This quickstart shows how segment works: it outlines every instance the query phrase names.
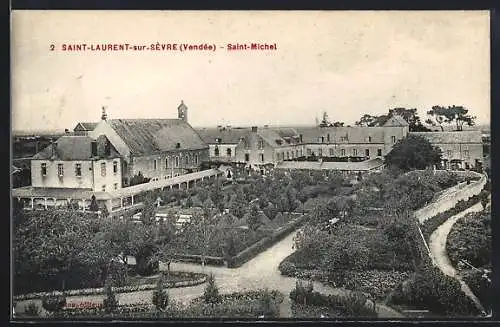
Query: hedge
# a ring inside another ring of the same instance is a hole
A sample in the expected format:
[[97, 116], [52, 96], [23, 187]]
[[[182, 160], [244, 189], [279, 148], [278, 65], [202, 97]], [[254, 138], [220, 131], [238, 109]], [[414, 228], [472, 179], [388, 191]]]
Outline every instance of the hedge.
[[[192, 263], [198, 264], [202, 264], [202, 256], [200, 255], [179, 254], [174, 256], [176, 261]], [[225, 265], [225, 261], [223, 257], [222, 257], [205, 256], [205, 265], [216, 266], [223, 266]]]
[[237, 255], [230, 258], [227, 263], [228, 268], [238, 268], [246, 262], [253, 258], [260, 253], [273, 245], [277, 242], [282, 239], [303, 224], [308, 217], [307, 215], [303, 215], [287, 225], [280, 228], [276, 232], [269, 236], [262, 239], [246, 249], [237, 254]]
[[[89, 289], [70, 290], [63, 292], [59, 291], [31, 293], [14, 296], [14, 300], [20, 301], [41, 298], [45, 296], [59, 296], [65, 294], [66, 296], [89, 295], [98, 295], [105, 294], [105, 288], [91, 288]], [[196, 279], [175, 282], [167, 281], [164, 282], [164, 288], [174, 288], [198, 285], [206, 282], [207, 276], [206, 274], [196, 273], [189, 273], [183, 272], [191, 275]], [[113, 291], [116, 293], [123, 293], [156, 289], [157, 285], [155, 284], [134, 285], [119, 287], [113, 287]]]
[[482, 198], [488, 196], [488, 192], [483, 192], [483, 190], [488, 190], [488, 183], [486, 183], [484, 188], [478, 195], [474, 195], [466, 201], [461, 200], [452, 208], [448, 210], [438, 214], [426, 220], [421, 227], [422, 232], [426, 240], [429, 241], [430, 236], [436, 229], [450, 218], [455, 215], [467, 209], [480, 202]]

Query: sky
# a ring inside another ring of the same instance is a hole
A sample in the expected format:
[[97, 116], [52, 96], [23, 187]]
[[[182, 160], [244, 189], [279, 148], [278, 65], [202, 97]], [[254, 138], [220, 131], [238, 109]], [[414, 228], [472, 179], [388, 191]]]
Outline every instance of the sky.
[[[12, 96], [12, 130], [71, 129], [80, 121], [99, 121], [102, 106], [106, 106], [108, 118], [176, 118], [181, 99], [187, 105], [189, 122], [194, 126], [239, 125], [290, 125], [313, 124], [325, 110], [332, 120], [352, 124], [364, 114], [382, 114], [395, 107], [417, 108], [421, 117], [434, 105], [464, 105], [476, 117], [478, 124], [490, 124], [490, 40], [489, 13], [485, 11], [386, 12], [282, 11], [267, 12], [193, 11], [13, 11], [11, 20]], [[157, 43], [216, 44], [216, 51], [105, 51], [61, 51], [62, 44], [100, 44], [107, 43], [147, 45]], [[227, 44], [253, 42], [276, 44], [277, 50], [227, 51]]]

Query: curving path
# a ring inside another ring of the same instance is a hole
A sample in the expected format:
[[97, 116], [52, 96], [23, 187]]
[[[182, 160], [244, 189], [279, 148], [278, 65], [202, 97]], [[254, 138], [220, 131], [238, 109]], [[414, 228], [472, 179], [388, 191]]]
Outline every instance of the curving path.
[[[279, 290], [284, 294], [285, 298], [280, 308], [282, 317], [291, 317], [289, 293], [295, 286], [296, 278], [281, 276], [278, 266], [281, 261], [293, 252], [292, 245], [296, 231], [285, 238], [240, 267], [235, 269], [230, 269], [223, 267], [215, 267], [207, 266], [203, 268], [198, 265], [183, 263], [171, 263], [171, 270], [213, 273], [220, 292], [225, 293], [255, 289], [261, 289], [266, 288]], [[206, 285], [202, 284], [190, 287], [169, 289], [169, 294], [172, 299], [186, 303], [193, 299], [202, 295]], [[121, 304], [131, 304], [151, 301], [153, 290], [115, 294]], [[376, 309], [380, 318], [399, 318], [404, 316], [395, 310], [382, 304], [377, 304]], [[67, 296], [67, 303], [78, 303], [86, 301], [101, 303], [105, 295], [92, 295], [90, 296]], [[330, 287], [314, 281], [315, 290], [327, 294], [346, 294], [347, 290]], [[26, 304], [31, 301], [36, 302], [41, 308], [41, 300], [28, 300], [17, 303], [15, 312], [22, 312]]]
[[446, 252], [446, 241], [453, 225], [461, 218], [472, 212], [478, 212], [484, 209], [481, 203], [477, 203], [477, 204], [451, 217], [434, 231], [430, 236], [429, 245], [432, 260], [440, 269], [445, 275], [455, 278], [461, 285], [462, 290], [475, 304], [478, 309], [484, 314], [485, 311], [480, 302], [465, 282], [461, 279], [456, 270], [451, 263]]

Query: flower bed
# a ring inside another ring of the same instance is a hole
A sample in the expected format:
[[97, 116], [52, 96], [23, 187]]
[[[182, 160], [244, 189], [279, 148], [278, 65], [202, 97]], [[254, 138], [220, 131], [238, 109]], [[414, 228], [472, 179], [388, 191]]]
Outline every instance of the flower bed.
[[299, 281], [294, 289], [290, 293], [290, 299], [296, 304], [315, 306], [322, 308], [326, 307], [332, 309], [341, 316], [348, 317], [377, 317], [377, 313], [374, 310], [373, 304], [369, 302], [366, 296], [359, 292], [352, 292], [345, 295], [326, 295], [312, 290], [312, 284], [304, 287]]
[[341, 317], [342, 315], [340, 310], [324, 306], [305, 305], [296, 303], [292, 303], [291, 308], [293, 318], [322, 318], [320, 317], [326, 318]]
[[[177, 281], [165, 281], [163, 285], [167, 288], [174, 288], [198, 285], [206, 282], [207, 276], [206, 274], [186, 272], [182, 272], [182, 274], [186, 274], [186, 279]], [[134, 285], [119, 287], [114, 287], [113, 291], [117, 293], [125, 293], [138, 291], [151, 290], [156, 289], [156, 283], [150, 283], [152, 284]], [[19, 301], [40, 298], [44, 296], [55, 296], [64, 294], [60, 291], [54, 291], [52, 292], [45, 292], [31, 293], [14, 296], [14, 299]], [[104, 288], [93, 288], [89, 289], [71, 290], [63, 292], [66, 296], [89, 295], [100, 295], [105, 293]]]
[[232, 318], [256, 318], [266, 312], [270, 316], [277, 317], [279, 314], [279, 305], [283, 299], [283, 294], [276, 291], [270, 291], [271, 299], [270, 308], [266, 308], [262, 301], [266, 292], [261, 290], [242, 293], [234, 293], [221, 296], [221, 302], [216, 304], [209, 304], [203, 303], [202, 299], [195, 299], [187, 306], [173, 300], [164, 311], [157, 311], [153, 305], [145, 303], [134, 305], [120, 305], [114, 313], [110, 314], [105, 312], [102, 308], [76, 309], [66, 309], [53, 315], [54, 317], [91, 318], [107, 319], [112, 318], [184, 318], [219, 318], [223, 317]]
[[[203, 259], [201, 255], [177, 254], [179, 255], [174, 256], [176, 261], [192, 263], [198, 264], [202, 264]], [[225, 261], [223, 257], [204, 256], [205, 263], [206, 265], [215, 266], [223, 266], [225, 265]]]

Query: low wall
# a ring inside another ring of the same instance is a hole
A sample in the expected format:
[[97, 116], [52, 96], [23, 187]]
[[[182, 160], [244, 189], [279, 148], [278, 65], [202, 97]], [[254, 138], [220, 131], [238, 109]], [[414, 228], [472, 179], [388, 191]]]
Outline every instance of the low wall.
[[[175, 261], [182, 262], [200, 264], [202, 264], [202, 256], [200, 255], [192, 255], [178, 254], [180, 255], [175, 255]], [[205, 256], [205, 265], [214, 266], [223, 266], [225, 265], [225, 261], [223, 257], [219, 257]]]
[[430, 204], [414, 212], [415, 217], [418, 219], [420, 224], [424, 223], [428, 219], [438, 214], [438, 213], [446, 211], [454, 207], [459, 201], [463, 200], [465, 201], [472, 196], [480, 193], [487, 181], [487, 176], [472, 172], [459, 172], [462, 173], [466, 173], [470, 176], [480, 177], [479, 181], [473, 181], [468, 184], [465, 182], [459, 184], [448, 189]]

